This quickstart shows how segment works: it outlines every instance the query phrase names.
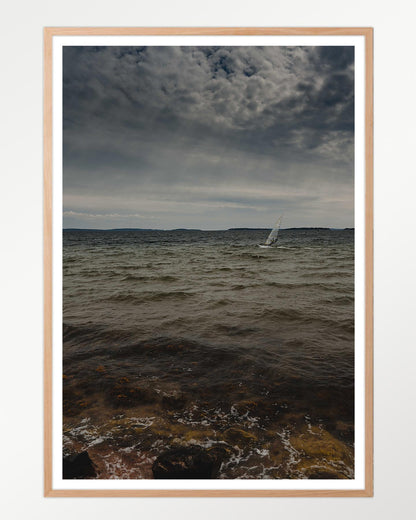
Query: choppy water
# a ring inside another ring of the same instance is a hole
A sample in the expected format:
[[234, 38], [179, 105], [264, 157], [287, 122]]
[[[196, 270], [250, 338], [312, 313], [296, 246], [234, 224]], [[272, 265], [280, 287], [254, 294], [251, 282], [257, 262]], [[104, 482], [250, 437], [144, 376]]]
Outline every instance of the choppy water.
[[95, 455], [101, 478], [151, 478], [149, 467], [159, 452], [171, 446], [195, 443], [205, 447], [221, 443], [232, 451], [221, 467], [220, 478], [314, 478], [313, 473], [332, 474], [332, 479], [353, 477], [354, 302], [354, 232], [350, 230], [281, 230], [277, 247], [263, 250], [257, 246], [268, 236], [265, 230], [193, 231], [65, 231], [63, 267], [64, 298], [64, 438], [67, 451], [89, 448]]

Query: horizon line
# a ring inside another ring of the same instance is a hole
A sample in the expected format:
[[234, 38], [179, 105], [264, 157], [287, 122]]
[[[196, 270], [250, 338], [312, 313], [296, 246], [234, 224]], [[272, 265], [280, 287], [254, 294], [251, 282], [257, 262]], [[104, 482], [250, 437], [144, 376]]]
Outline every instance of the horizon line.
[[[271, 227], [238, 227], [215, 229], [186, 228], [181, 227], [177, 228], [140, 228], [136, 227], [130, 228], [87, 228], [67, 227], [61, 229], [64, 231], [200, 231], [204, 232], [217, 231], [249, 230], [268, 230], [273, 228]], [[354, 227], [336, 227], [314, 226], [296, 226], [298, 227], [280, 228], [282, 230], [307, 229], [316, 229], [339, 230], [351, 230], [356, 228]]]

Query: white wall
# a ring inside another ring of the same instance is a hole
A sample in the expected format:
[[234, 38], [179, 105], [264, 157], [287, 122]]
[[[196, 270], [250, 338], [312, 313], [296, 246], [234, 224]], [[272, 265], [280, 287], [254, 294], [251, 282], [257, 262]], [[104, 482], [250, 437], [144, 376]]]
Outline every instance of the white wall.
[[[205, 519], [234, 517], [331, 519], [412, 518], [415, 451], [413, 444], [414, 430], [415, 393], [413, 383], [416, 338], [414, 323], [415, 297], [414, 195], [416, 188], [414, 154], [415, 89], [416, 85], [413, 29], [415, 12], [411, 1], [353, 0], [341, 2], [334, 0], [259, 0], [248, 2], [241, 0], [201, 2], [194, 0], [166, 0], [147, 3], [129, 0], [44, 0], [2, 3], [0, 102], [0, 223], [1, 356], [0, 369], [1, 400], [0, 513], [4, 519], [49, 519], [98, 518], [104, 520], [115, 518], [194, 518]], [[42, 26], [59, 26], [331, 26], [373, 26], [375, 30], [375, 283], [375, 497], [350, 499], [56, 499], [42, 498], [42, 70]]]

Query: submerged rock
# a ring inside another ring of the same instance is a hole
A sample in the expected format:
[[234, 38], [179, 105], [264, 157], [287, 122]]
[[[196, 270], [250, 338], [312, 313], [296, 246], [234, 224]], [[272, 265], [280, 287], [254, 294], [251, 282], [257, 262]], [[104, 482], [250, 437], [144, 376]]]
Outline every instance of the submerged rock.
[[181, 410], [182, 409], [186, 406], [186, 397], [180, 394], [174, 394], [172, 395], [167, 395], [163, 396], [162, 400], [162, 404], [165, 409]]
[[116, 408], [128, 408], [145, 404], [151, 403], [155, 401], [155, 396], [149, 388], [132, 385], [127, 377], [122, 377], [115, 386], [111, 388], [107, 396], [109, 402]]
[[88, 452], [85, 451], [80, 453], [71, 455], [63, 459], [63, 479], [78, 479], [93, 478], [97, 476], [95, 468], [93, 463], [89, 456]]
[[245, 445], [254, 443], [257, 441], [257, 437], [254, 434], [240, 428], [232, 427], [224, 431], [224, 437], [227, 442], [233, 445], [245, 446]]
[[308, 479], [338, 479], [353, 478], [354, 458], [354, 454], [353, 449], [334, 437], [326, 431], [318, 427], [309, 425], [309, 428], [305, 429], [298, 434], [290, 437], [290, 443], [292, 447], [301, 456], [294, 468], [299, 471]]
[[155, 461], [152, 467], [153, 475], [155, 479], [212, 479], [217, 477], [221, 463], [225, 456], [226, 451], [219, 448], [206, 449], [198, 446], [192, 446], [168, 450], [167, 452], [161, 454]]

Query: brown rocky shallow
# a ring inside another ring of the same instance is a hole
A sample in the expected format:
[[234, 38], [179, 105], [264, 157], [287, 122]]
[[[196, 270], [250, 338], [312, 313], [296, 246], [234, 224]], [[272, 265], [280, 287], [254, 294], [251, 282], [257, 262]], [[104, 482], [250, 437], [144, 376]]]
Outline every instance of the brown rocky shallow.
[[[126, 349], [111, 357], [86, 357], [64, 363], [63, 390], [63, 430], [64, 468], [81, 453], [85, 464], [84, 469], [67, 471], [65, 478], [129, 479], [172, 478], [265, 479], [349, 479], [354, 477], [353, 416], [353, 393], [335, 385], [319, 386], [313, 389], [299, 378], [248, 379], [244, 370], [237, 366], [214, 379], [208, 377], [188, 346], [178, 342], [140, 348], [139, 358]], [[168, 361], [166, 371], [157, 376], [145, 372], [155, 356]], [[219, 358], [217, 374], [222, 369]]]
[[[221, 409], [200, 411], [195, 408], [186, 415], [147, 404], [124, 413], [117, 413], [104, 422], [97, 421], [96, 410], [89, 416], [88, 411], [64, 420], [64, 452], [66, 456], [87, 451], [95, 470], [95, 475], [84, 473], [67, 478], [131, 479], [170, 478], [320, 478], [342, 479], [353, 478], [353, 446], [340, 438], [347, 427], [344, 423], [338, 423], [332, 435], [319, 424], [313, 425], [306, 416], [286, 414], [279, 420], [272, 421], [265, 427], [256, 416], [249, 413], [244, 403], [233, 407], [228, 414]], [[184, 477], [158, 476], [154, 473], [155, 461], [160, 462], [169, 450], [179, 450], [185, 460], [186, 449], [200, 447], [210, 458], [213, 449], [221, 448], [221, 464], [208, 476], [201, 477], [189, 476]]]

